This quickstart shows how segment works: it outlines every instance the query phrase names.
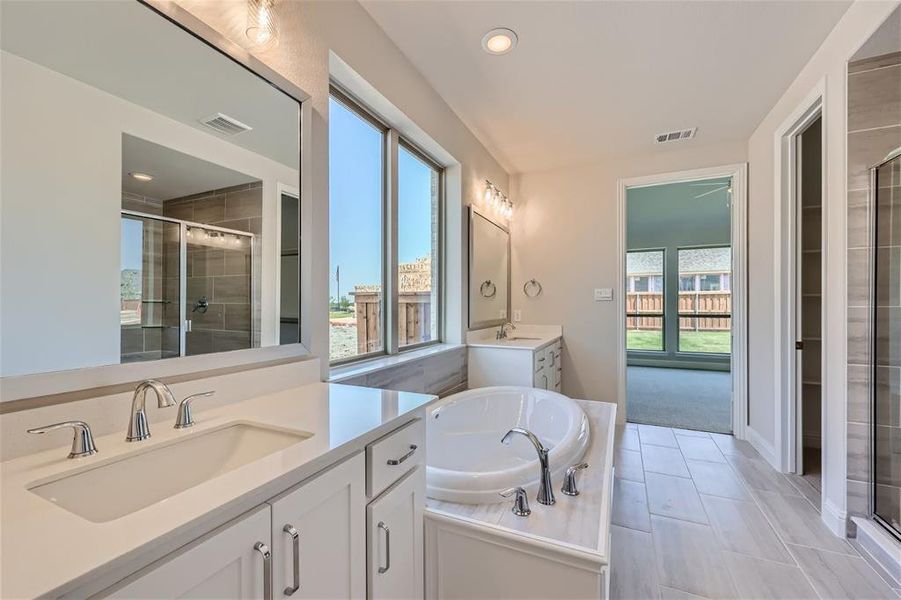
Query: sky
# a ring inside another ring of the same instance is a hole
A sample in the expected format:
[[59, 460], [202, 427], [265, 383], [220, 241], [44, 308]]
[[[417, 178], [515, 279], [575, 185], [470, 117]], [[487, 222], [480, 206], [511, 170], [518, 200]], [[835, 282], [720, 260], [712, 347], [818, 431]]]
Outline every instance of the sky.
[[122, 232], [121, 239], [121, 269], [131, 269], [140, 270], [142, 266], [143, 236], [143, 223], [140, 219], [123, 218], [121, 221]]
[[[330, 296], [336, 296], [335, 268], [340, 266], [341, 282], [341, 295], [346, 295], [356, 285], [381, 284], [382, 234], [382, 133], [338, 102], [331, 98], [329, 111]], [[398, 246], [399, 262], [404, 263], [431, 254], [431, 169], [401, 146], [398, 161]]]

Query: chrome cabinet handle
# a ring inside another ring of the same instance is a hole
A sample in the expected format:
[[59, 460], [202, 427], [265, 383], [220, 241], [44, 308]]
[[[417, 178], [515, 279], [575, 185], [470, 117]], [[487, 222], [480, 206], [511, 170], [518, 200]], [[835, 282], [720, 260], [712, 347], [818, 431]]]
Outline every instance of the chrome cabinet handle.
[[410, 448], [409, 452], [397, 459], [391, 459], [387, 460], [387, 465], [391, 466], [395, 466], [399, 465], [405, 461], [413, 455], [417, 449], [417, 445], [412, 444], [408, 447]]
[[28, 429], [26, 433], [33, 434], [43, 434], [55, 430], [63, 428], [72, 428], [74, 434], [71, 448], [68, 458], [70, 459], [93, 455], [98, 452], [94, 442], [91, 430], [87, 423], [75, 420], [62, 422], [35, 428]]
[[261, 542], [257, 542], [254, 546], [253, 549], [261, 555], [263, 559], [263, 569], [264, 573], [263, 584], [263, 596], [264, 600], [273, 600], [272, 589], [272, 573], [271, 552], [269, 547], [265, 544]]
[[290, 524], [286, 524], [283, 529], [284, 532], [291, 536], [293, 549], [293, 586], [289, 586], [284, 589], [284, 594], [287, 596], [291, 596], [299, 589], [300, 569], [299, 544], [299, 534], [296, 528]]
[[390, 568], [390, 531], [384, 522], [378, 522], [377, 528], [381, 529], [385, 531], [385, 539], [386, 541], [385, 545], [386, 551], [385, 555], [386, 559], [386, 563], [384, 567], [379, 566], [378, 571], [379, 574], [383, 574], [387, 572]]

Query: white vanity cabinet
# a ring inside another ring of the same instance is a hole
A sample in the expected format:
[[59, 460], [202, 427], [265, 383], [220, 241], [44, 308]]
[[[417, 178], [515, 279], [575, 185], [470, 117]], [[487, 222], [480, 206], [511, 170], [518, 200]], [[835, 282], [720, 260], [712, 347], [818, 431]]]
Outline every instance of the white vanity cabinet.
[[268, 571], [264, 552], [271, 552], [269, 505], [264, 505], [197, 540], [171, 558], [167, 557], [149, 566], [128, 578], [125, 584], [106, 596], [119, 599], [148, 598], [213, 598], [248, 599], [265, 598], [266, 579]]
[[271, 501], [273, 553], [273, 598], [317, 599], [345, 599], [365, 597], [365, 584], [366, 538], [363, 519], [366, 505], [365, 484], [365, 462], [362, 452]]
[[468, 349], [468, 380], [470, 388], [506, 385], [533, 387], [560, 392], [562, 385], [562, 366], [561, 361], [562, 339], [558, 337], [547, 341], [535, 347], [497, 344], [471, 345]]

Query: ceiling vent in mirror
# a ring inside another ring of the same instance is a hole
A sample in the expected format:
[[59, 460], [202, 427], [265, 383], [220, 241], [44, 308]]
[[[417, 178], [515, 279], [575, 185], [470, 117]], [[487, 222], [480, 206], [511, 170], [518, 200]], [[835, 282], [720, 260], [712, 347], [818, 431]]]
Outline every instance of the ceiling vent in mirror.
[[659, 144], [683, 140], [691, 139], [697, 134], [697, 127], [693, 128], [663, 133], [655, 135], [655, 143]]
[[217, 113], [200, 120], [201, 123], [223, 135], [232, 135], [251, 130], [251, 127], [229, 116], [222, 113]]

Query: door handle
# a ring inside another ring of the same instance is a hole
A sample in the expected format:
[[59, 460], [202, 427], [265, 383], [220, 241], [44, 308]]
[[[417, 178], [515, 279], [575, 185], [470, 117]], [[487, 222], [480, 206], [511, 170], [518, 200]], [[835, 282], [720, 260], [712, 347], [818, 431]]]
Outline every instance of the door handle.
[[385, 543], [386, 552], [385, 554], [386, 560], [385, 567], [378, 567], [378, 573], [383, 574], [387, 572], [390, 568], [390, 531], [384, 522], [378, 522], [377, 528], [381, 529], [385, 531]]
[[798, 350], [803, 350], [804, 348], [804, 342], [802, 341], [796, 341], [795, 344], [795, 349]]
[[283, 529], [284, 532], [291, 536], [293, 549], [293, 586], [289, 586], [285, 588], [284, 593], [287, 597], [292, 595], [299, 589], [300, 569], [299, 544], [299, 533], [296, 528], [289, 524], [286, 524]]
[[253, 549], [261, 555], [263, 559], [263, 572], [264, 576], [263, 581], [263, 598], [266, 600], [273, 600], [272, 589], [272, 575], [271, 552], [269, 547], [265, 544], [261, 542], [257, 542], [254, 546]]

